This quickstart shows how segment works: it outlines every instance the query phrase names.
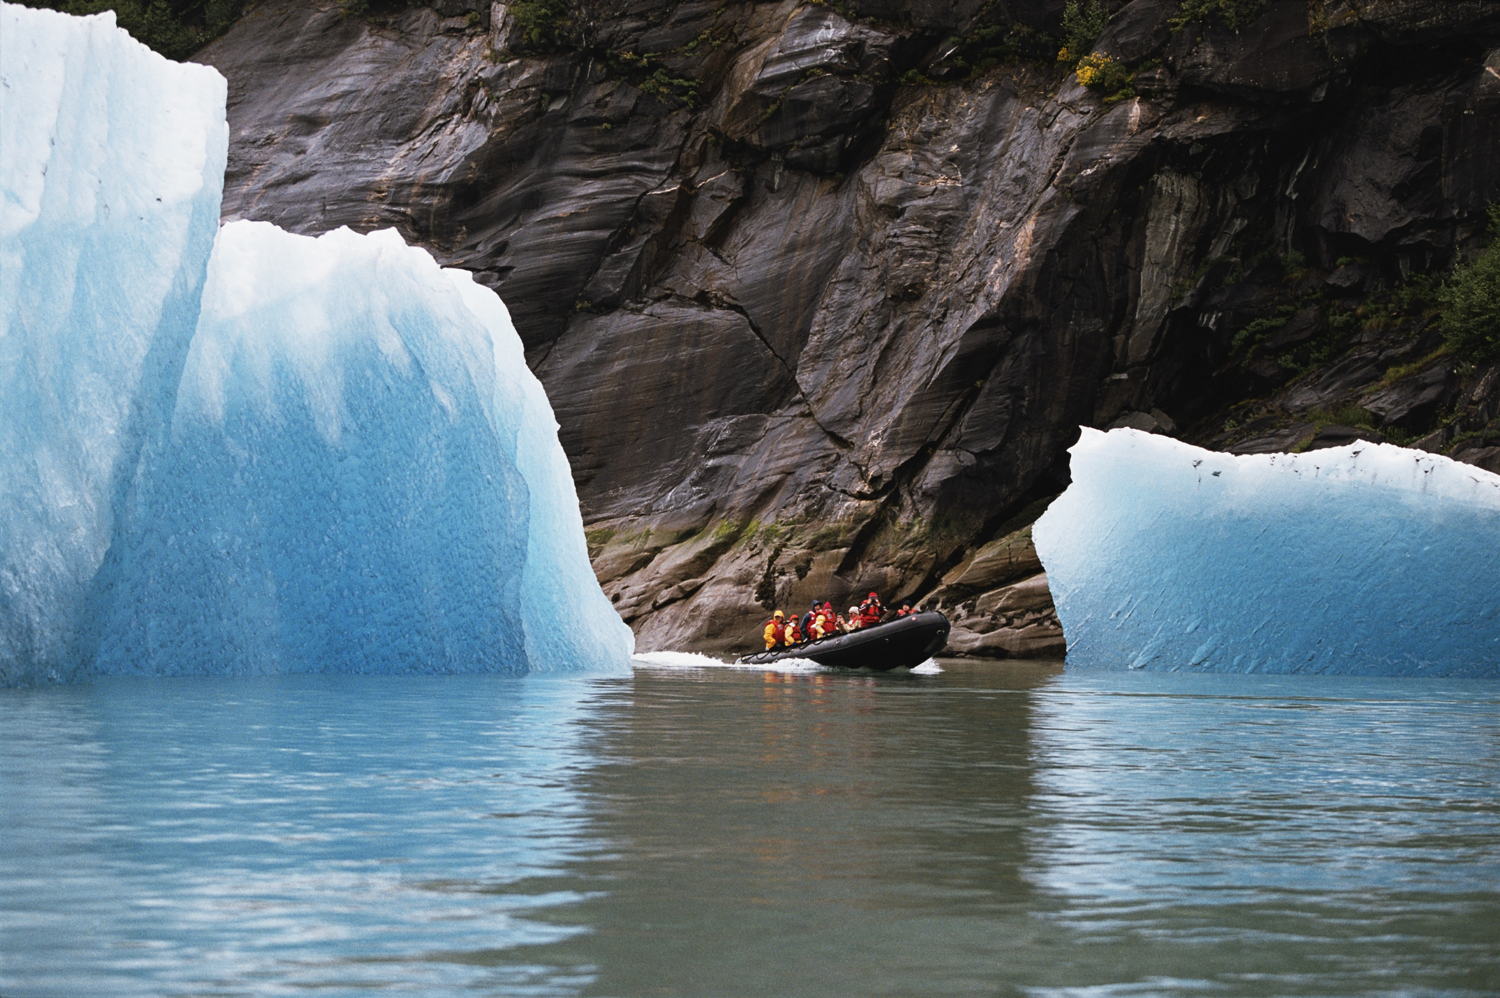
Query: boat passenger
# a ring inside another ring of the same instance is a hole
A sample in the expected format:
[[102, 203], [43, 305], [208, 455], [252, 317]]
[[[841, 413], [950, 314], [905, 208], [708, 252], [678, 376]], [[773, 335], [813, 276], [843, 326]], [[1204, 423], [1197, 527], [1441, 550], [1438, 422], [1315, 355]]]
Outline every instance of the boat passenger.
[[911, 615], [916, 612], [910, 605], [909, 603], [903, 603], [896, 613], [897, 617], [903, 617]]
[[820, 601], [812, 600], [808, 611], [802, 615], [798, 625], [799, 630], [804, 640], [808, 639], [817, 610], [819, 609]]
[[810, 627], [810, 633], [812, 640], [818, 640], [831, 634], [831, 622], [825, 611], [820, 606], [814, 615]]
[[763, 636], [766, 650], [770, 650], [781, 645], [784, 639], [784, 613], [778, 609], [773, 613], [772, 617], [763, 628]]
[[803, 636], [796, 619], [788, 619], [783, 632], [785, 647], [791, 647], [802, 642]]
[[834, 626], [835, 633], [840, 634], [845, 634], [849, 632], [850, 628], [848, 622], [843, 614], [835, 614]]
[[850, 606], [846, 619], [847, 630], [851, 631], [856, 630], [863, 625], [857, 606]]

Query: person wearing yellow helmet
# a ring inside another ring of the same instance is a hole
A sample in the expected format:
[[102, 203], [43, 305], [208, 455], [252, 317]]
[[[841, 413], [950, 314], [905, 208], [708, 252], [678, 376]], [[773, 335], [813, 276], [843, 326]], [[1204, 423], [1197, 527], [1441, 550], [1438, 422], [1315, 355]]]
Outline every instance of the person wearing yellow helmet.
[[773, 612], [772, 618], [764, 625], [763, 636], [766, 650], [770, 650], [782, 644], [784, 639], [784, 613], [779, 609]]

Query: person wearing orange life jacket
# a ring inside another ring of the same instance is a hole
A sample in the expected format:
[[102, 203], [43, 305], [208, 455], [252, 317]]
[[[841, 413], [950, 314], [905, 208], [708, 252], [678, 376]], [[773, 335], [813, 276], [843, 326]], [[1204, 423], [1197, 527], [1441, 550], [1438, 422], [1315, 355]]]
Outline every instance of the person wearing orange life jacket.
[[783, 634], [785, 646], [790, 647], [797, 645], [803, 640], [803, 636], [796, 619], [788, 619], [785, 624]]
[[896, 613], [897, 617], [903, 617], [911, 615], [917, 612], [913, 609], [909, 603], [903, 603]]
[[782, 611], [775, 610], [771, 619], [765, 625], [763, 629], [763, 636], [766, 650], [770, 650], [782, 644], [783, 640], [784, 615]]
[[860, 613], [863, 626], [870, 626], [880, 622], [885, 610], [876, 592], [871, 591], [868, 596], [860, 605]]
[[826, 616], [821, 607], [817, 609], [809, 626], [809, 634], [812, 640], [816, 641], [826, 636], [828, 632], [827, 628], [828, 626]]
[[811, 638], [812, 628], [813, 623], [820, 605], [820, 601], [812, 600], [808, 611], [802, 615], [798, 624], [798, 628], [803, 640], [807, 640]]

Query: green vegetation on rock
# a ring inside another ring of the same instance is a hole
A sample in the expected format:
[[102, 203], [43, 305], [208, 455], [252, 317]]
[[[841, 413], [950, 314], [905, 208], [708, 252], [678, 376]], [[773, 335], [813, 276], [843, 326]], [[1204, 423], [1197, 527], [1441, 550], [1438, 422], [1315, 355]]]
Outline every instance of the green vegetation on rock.
[[998, 67], [1029, 61], [1049, 61], [1057, 48], [1058, 39], [1016, 19], [1002, 0], [988, 0], [958, 31], [941, 42], [937, 48], [945, 53], [940, 60], [923, 71], [909, 70], [900, 81], [906, 84], [956, 83], [968, 80]]
[[1108, 23], [1109, 14], [1101, 0], [1068, 0], [1064, 8], [1062, 21], [1063, 45], [1058, 55], [1059, 61], [1073, 62], [1088, 54]]
[[1169, 22], [1174, 29], [1180, 30], [1192, 24], [1202, 24], [1215, 21], [1237, 32], [1252, 22], [1266, 10], [1268, 0], [1179, 0], [1179, 13]]
[[246, 0], [18, 0], [25, 6], [46, 8], [81, 16], [114, 10], [118, 24], [140, 42], [171, 59], [183, 59], [227, 30], [240, 17]]
[[[610, 40], [606, 28], [611, 21], [621, 16], [624, 7], [616, 0], [517, 0], [507, 6], [514, 28], [510, 43], [518, 53], [586, 52], [598, 58], [615, 73], [669, 106], [694, 107], [698, 100], [698, 81], [672, 72], [663, 60], [672, 53], [655, 54], [624, 47]], [[726, 43], [729, 37], [719, 28], [707, 28], [691, 41], [675, 50], [674, 54], [687, 55], [707, 46], [716, 48]]]
[[1440, 322], [1447, 342], [1459, 358], [1475, 362], [1500, 361], [1500, 237], [1500, 204], [1490, 207], [1491, 241], [1474, 258], [1459, 266], [1439, 290]]
[[1080, 59], [1074, 72], [1079, 85], [1104, 93], [1106, 101], [1119, 100], [1134, 96], [1133, 75], [1125, 65], [1107, 55], [1099, 53], [1091, 53]]
[[516, 30], [513, 38], [523, 49], [539, 51], [552, 51], [564, 49], [579, 44], [578, 26], [571, 14], [566, 0], [515, 0], [508, 9]]

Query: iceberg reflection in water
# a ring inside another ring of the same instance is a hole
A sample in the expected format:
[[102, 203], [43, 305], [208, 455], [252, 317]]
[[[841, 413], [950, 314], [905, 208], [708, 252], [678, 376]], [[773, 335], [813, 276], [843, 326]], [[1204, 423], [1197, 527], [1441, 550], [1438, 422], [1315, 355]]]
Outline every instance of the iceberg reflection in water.
[[458, 980], [508, 989], [530, 983], [536, 969], [515, 963], [476, 973], [461, 954], [553, 942], [586, 929], [547, 914], [583, 897], [578, 881], [557, 879], [563, 867], [606, 845], [591, 836], [578, 779], [597, 760], [580, 743], [579, 719], [590, 709], [591, 686], [561, 678], [292, 676], [245, 679], [110, 680], [84, 686], [0, 691], [6, 724], [0, 817], [7, 841], [0, 871], [0, 993], [135, 995], [281, 993], [314, 986], [335, 994], [373, 994], [398, 976], [409, 986], [439, 989]]
[[630, 677], [312, 677], [103, 681], [95, 685], [0, 691], [0, 993], [22, 995], [379, 994], [631, 995], [1213, 995], [1492, 994], [1500, 973], [1492, 926], [1500, 922], [1500, 690], [1482, 681], [1075, 672], [1047, 666], [946, 661], [936, 676], [887, 676], [720, 668], [659, 658]]

